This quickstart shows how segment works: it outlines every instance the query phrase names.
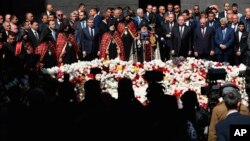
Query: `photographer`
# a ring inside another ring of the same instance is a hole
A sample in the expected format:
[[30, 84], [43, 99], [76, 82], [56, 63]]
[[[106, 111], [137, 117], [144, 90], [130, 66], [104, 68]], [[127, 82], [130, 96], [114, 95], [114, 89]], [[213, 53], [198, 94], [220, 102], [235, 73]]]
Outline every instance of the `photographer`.
[[[221, 91], [222, 93], [221, 94], [223, 98], [223, 100], [220, 102], [213, 108], [210, 122], [209, 129], [208, 141], [216, 141], [217, 139], [217, 137], [215, 129], [215, 125], [220, 121], [226, 118], [228, 111], [226, 106], [224, 100], [224, 96], [233, 91], [238, 91], [239, 89], [237, 87], [230, 83], [224, 84], [221, 89], [223, 91]], [[240, 105], [239, 109], [240, 113], [244, 115], [248, 115], [249, 113], [249, 112], [248, 108], [243, 105]]]

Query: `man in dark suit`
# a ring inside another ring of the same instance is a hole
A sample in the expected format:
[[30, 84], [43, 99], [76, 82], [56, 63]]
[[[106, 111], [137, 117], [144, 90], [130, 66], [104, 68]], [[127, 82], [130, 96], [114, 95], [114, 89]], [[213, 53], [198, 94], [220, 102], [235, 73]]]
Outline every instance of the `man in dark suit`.
[[56, 15], [56, 14], [53, 10], [53, 5], [51, 4], [47, 4], [46, 9], [46, 13], [48, 16], [51, 15]]
[[28, 39], [31, 43], [33, 48], [37, 48], [35, 47], [39, 44], [38, 43], [40, 36], [40, 32], [38, 30], [38, 22], [34, 21], [32, 21], [31, 24], [31, 29], [28, 30]]
[[57, 10], [56, 13], [56, 20], [55, 18], [56, 29], [59, 30], [60, 26], [63, 21], [63, 15], [64, 15], [62, 10]]
[[75, 22], [73, 27], [75, 31], [75, 37], [77, 41], [78, 46], [81, 48], [81, 46], [83, 46], [81, 43], [81, 41], [83, 37], [82, 32], [83, 34], [82, 30], [87, 27], [87, 22], [85, 12], [79, 12], [79, 20], [76, 22]]
[[2, 50], [3, 51], [1, 55], [2, 55], [1, 58], [3, 59], [2, 62], [2, 66], [1, 66], [3, 70], [0, 71], [5, 71], [7, 74], [7, 76], [11, 76], [15, 75], [15, 74], [18, 70], [20, 66], [19, 62], [17, 62], [17, 60], [15, 56], [16, 48], [16, 36], [14, 32], [10, 31], [7, 37], [7, 41], [4, 44]]
[[230, 8], [230, 3], [226, 2], [225, 4], [224, 2], [224, 11], [220, 12], [219, 15], [220, 20], [222, 18], [226, 18], [227, 16], [227, 12]]
[[89, 14], [89, 16], [94, 18], [94, 26], [95, 28], [99, 28], [100, 25], [102, 20], [100, 15], [98, 15], [98, 11], [97, 8], [91, 8]]
[[178, 5], [174, 5], [174, 10], [175, 20], [176, 22], [178, 18], [181, 14], [181, 9], [180, 5], [176, 4]]
[[183, 16], [179, 16], [178, 19], [178, 25], [177, 27], [173, 29], [173, 34], [174, 42], [173, 47], [171, 53], [172, 55], [176, 56], [180, 56], [187, 57], [191, 55], [192, 51], [192, 43], [191, 38], [192, 40], [191, 33], [191, 28], [185, 25], [184, 18]]
[[147, 21], [144, 17], [144, 13], [142, 8], [138, 8], [136, 12], [136, 16], [133, 18], [136, 24], [138, 30], [138, 28], [139, 28], [142, 21], [146, 20]]
[[150, 23], [151, 22], [152, 14], [152, 10], [153, 8], [151, 4], [148, 4], [146, 9], [146, 13], [144, 14], [144, 18]]
[[236, 33], [235, 31], [234, 46], [234, 52], [236, 56], [235, 60], [236, 65], [240, 65], [238, 64], [242, 63], [246, 64], [246, 54], [245, 54], [248, 49], [247, 39], [248, 37], [248, 32], [246, 32], [244, 23], [243, 22], [239, 22], [238, 27], [239, 30]]
[[53, 38], [53, 41], [56, 42], [57, 40], [58, 31], [55, 29], [55, 21], [49, 21], [48, 29], [49, 28], [50, 29], [52, 38]]
[[11, 27], [10, 22], [6, 21], [3, 23], [3, 26], [4, 32], [2, 32], [2, 38], [5, 43], [7, 41], [7, 37], [11, 29]]
[[214, 31], [216, 31], [216, 29], [220, 27], [220, 23], [216, 20], [215, 15], [215, 13], [211, 12], [209, 12], [208, 15], [208, 19], [206, 25], [207, 27], [211, 27], [215, 30]]
[[215, 35], [215, 45], [216, 43], [215, 49], [215, 53], [219, 62], [224, 62], [229, 63], [229, 56], [232, 55], [233, 51], [234, 34], [234, 30], [232, 28], [228, 27], [227, 26], [227, 22], [226, 18], [222, 18], [221, 20], [220, 18], [220, 28], [217, 29]]
[[228, 110], [227, 116], [226, 119], [223, 120], [219, 122], [218, 123], [216, 126], [216, 132], [218, 141], [229, 141], [230, 139], [230, 125], [245, 124], [249, 125], [250, 123], [250, 118], [249, 116], [241, 115], [238, 111], [241, 104], [241, 94], [236, 90], [232, 90], [232, 91], [225, 95], [224, 98], [225, 104]]
[[41, 16], [41, 21], [42, 21], [39, 25], [39, 32], [41, 33], [43, 30], [44, 29], [48, 27], [48, 15], [46, 13], [42, 13]]
[[194, 53], [195, 57], [199, 58], [200, 59], [205, 59], [209, 60], [211, 55], [212, 57], [214, 54], [214, 31], [212, 27], [206, 27], [206, 20], [207, 19], [203, 18], [201, 20], [200, 18], [200, 23], [201, 27], [197, 27], [194, 32]]
[[[159, 31], [158, 30], [158, 34], [160, 37], [161, 42], [163, 42], [163, 47], [161, 51], [161, 56], [163, 61], [169, 60], [170, 58], [170, 51], [172, 50], [173, 46], [173, 29], [177, 27], [177, 25], [174, 21], [174, 14], [168, 14], [170, 15], [165, 15], [165, 20], [162, 25]], [[166, 20], [167, 18], [168, 20], [168, 21]]]
[[98, 28], [95, 28], [94, 25], [94, 20], [93, 18], [89, 18], [87, 22], [87, 27], [82, 30], [83, 38], [82, 42], [83, 47], [82, 45], [80, 49], [81, 50], [85, 59], [85, 60], [90, 61], [96, 58], [97, 57], [97, 53], [99, 48], [99, 32]]

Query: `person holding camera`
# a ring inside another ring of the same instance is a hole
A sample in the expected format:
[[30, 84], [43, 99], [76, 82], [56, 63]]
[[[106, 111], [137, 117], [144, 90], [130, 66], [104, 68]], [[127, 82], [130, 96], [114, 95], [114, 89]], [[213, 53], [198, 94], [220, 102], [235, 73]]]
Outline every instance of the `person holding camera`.
[[[216, 124], [220, 121], [226, 118], [228, 113], [228, 110], [226, 105], [226, 101], [225, 97], [228, 97], [225, 95], [231, 94], [231, 93], [236, 91], [238, 94], [239, 89], [237, 87], [230, 83], [227, 84], [223, 84], [225, 85], [220, 89], [222, 90], [221, 94], [223, 98], [224, 99], [220, 98], [220, 102], [213, 108], [210, 123], [209, 128], [208, 141], [217, 141], [217, 136], [215, 128]], [[238, 110], [240, 114], [245, 115], [249, 115], [249, 109], [245, 106], [241, 104], [240, 103]]]
[[230, 140], [230, 125], [237, 125], [241, 124], [242, 125], [246, 124], [250, 124], [250, 117], [245, 115], [241, 115], [239, 112], [239, 110], [241, 103], [241, 94], [236, 90], [231, 90], [233, 91], [229, 91], [224, 97], [224, 99], [227, 110], [226, 118], [223, 120], [218, 122], [217, 126], [216, 124], [216, 128], [217, 140], [220, 141], [225, 141]]

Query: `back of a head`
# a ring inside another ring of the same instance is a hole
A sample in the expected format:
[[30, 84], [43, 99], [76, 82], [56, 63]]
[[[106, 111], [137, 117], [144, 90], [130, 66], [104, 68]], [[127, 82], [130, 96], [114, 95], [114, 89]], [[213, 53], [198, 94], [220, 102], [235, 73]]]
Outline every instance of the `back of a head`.
[[100, 86], [100, 82], [96, 80], [89, 80], [85, 82], [84, 86], [85, 94], [85, 98], [87, 99], [93, 97], [91, 98], [96, 98], [100, 96], [101, 92]]
[[164, 89], [165, 89], [162, 85], [162, 84], [155, 82], [151, 82], [153, 83], [149, 83], [148, 86], [147, 91], [146, 89], [147, 93], [146, 96], [149, 100], [149, 101], [153, 101], [159, 99], [161, 99], [164, 95]]
[[198, 102], [197, 95], [194, 91], [189, 90], [185, 92], [184, 93], [181, 97], [181, 101], [182, 101], [184, 107], [193, 107], [198, 106]]
[[134, 97], [134, 93], [133, 86], [131, 79], [127, 78], [123, 78], [119, 80], [118, 85], [118, 99], [124, 98], [128, 99], [132, 99]]
[[225, 95], [224, 94], [224, 98], [225, 104], [228, 109], [228, 110], [237, 109], [238, 109], [239, 105], [241, 101], [241, 97], [240, 93], [236, 90], [232, 90], [232, 91], [228, 93]]

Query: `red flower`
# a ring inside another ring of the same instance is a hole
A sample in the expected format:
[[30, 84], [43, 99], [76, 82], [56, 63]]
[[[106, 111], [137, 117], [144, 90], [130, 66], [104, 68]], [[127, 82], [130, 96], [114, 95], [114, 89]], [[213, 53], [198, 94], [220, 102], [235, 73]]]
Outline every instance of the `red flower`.
[[92, 74], [87, 74], [87, 77], [90, 79], [94, 79], [94, 75]]

